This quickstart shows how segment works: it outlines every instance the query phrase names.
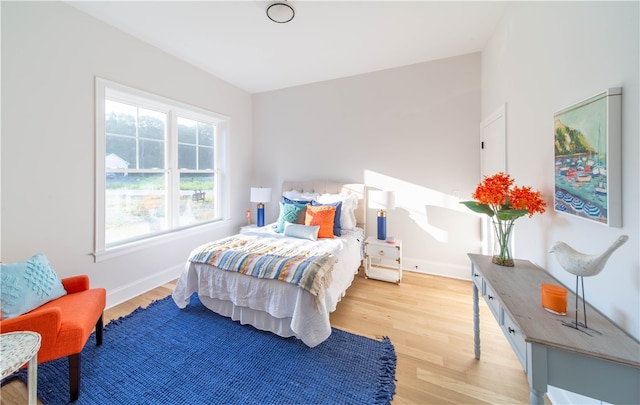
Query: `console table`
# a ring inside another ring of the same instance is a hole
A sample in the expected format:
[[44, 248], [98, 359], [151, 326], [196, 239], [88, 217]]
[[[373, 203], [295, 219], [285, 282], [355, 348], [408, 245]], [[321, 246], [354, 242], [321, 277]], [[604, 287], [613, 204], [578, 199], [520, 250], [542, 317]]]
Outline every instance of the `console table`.
[[569, 290], [568, 299], [569, 314], [565, 316], [555, 315], [542, 308], [540, 287], [541, 283], [562, 284], [547, 272], [528, 261], [515, 259], [515, 267], [506, 267], [493, 264], [490, 256], [468, 254], [471, 261], [471, 273], [473, 294], [474, 345], [476, 359], [480, 359], [480, 340], [479, 293], [483, 296], [527, 374], [530, 390], [530, 404], [544, 404], [544, 395], [550, 385], [611, 403], [624, 404], [640, 404], [640, 343], [591, 306], [587, 304], [587, 320], [589, 327], [600, 332], [587, 334], [562, 324], [563, 319], [570, 321], [575, 314], [570, 309], [575, 306], [575, 295]]

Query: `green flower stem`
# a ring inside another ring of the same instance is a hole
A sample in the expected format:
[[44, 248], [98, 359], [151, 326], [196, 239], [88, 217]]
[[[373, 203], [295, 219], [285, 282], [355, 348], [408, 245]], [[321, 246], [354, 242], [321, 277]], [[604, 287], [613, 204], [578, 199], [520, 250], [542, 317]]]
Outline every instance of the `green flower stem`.
[[515, 220], [529, 213], [526, 209], [517, 210], [512, 208], [508, 201], [503, 205], [492, 205], [479, 203], [475, 201], [462, 201], [459, 203], [463, 204], [476, 213], [485, 214], [492, 218], [496, 240], [499, 245], [499, 252], [494, 252], [493, 262], [505, 266], [513, 266], [510, 243], [512, 230]]
[[493, 222], [496, 239], [499, 247], [498, 251], [493, 253], [497, 256], [499, 263], [497, 264], [505, 265], [508, 261], [512, 259], [511, 254], [511, 235], [514, 223], [516, 218], [503, 220], [497, 215], [494, 218]]

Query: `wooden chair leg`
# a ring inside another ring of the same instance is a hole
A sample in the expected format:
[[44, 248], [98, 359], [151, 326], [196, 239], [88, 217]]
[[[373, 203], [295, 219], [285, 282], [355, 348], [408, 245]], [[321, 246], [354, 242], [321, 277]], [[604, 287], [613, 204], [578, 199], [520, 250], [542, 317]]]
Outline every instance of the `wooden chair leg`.
[[102, 344], [103, 330], [103, 315], [101, 315], [96, 324], [95, 334], [96, 338], [96, 345], [99, 346]]
[[77, 400], [79, 396], [80, 384], [80, 353], [79, 353], [68, 356], [69, 370], [69, 383], [70, 401], [73, 402]]

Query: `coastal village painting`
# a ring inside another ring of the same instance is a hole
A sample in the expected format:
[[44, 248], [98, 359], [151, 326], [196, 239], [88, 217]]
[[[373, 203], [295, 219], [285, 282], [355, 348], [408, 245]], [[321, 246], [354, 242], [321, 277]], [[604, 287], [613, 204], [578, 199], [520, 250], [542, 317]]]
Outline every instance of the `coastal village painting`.
[[611, 209], [609, 197], [611, 176], [616, 174], [610, 172], [612, 160], [617, 158], [619, 166], [619, 156], [612, 156], [609, 149], [610, 139], [608, 92], [604, 92], [554, 114], [555, 179], [555, 194], [554, 207], [557, 211], [605, 224], [611, 225], [609, 219]]

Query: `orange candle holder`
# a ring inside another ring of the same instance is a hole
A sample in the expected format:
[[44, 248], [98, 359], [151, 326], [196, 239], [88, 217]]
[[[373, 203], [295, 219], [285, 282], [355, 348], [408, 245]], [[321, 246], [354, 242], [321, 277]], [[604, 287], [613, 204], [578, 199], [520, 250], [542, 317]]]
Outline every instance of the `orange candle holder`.
[[541, 297], [542, 307], [546, 310], [557, 315], [567, 315], [567, 296], [568, 292], [566, 288], [554, 284], [542, 283], [541, 286]]

